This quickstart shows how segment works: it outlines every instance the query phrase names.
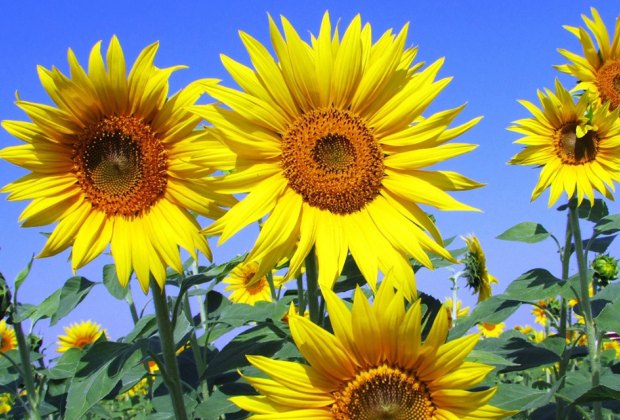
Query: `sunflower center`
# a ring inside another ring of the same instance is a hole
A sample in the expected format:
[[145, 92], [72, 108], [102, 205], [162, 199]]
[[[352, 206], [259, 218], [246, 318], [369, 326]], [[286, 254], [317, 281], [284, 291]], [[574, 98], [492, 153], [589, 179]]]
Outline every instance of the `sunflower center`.
[[167, 166], [166, 151], [158, 138], [143, 120], [132, 116], [108, 116], [100, 121], [85, 128], [83, 132], [78, 136], [73, 149], [74, 172], [82, 189], [94, 207], [100, 209], [109, 215], [138, 216], [146, 211], [164, 195], [167, 181]]
[[610, 101], [610, 109], [614, 109], [620, 105], [620, 61], [612, 61], [605, 64], [597, 73], [596, 80], [597, 85], [602, 102]]
[[302, 196], [304, 201], [312, 206], [338, 214], [348, 214], [360, 210], [379, 194], [384, 174], [383, 153], [371, 130], [360, 117], [348, 111], [334, 108], [321, 108], [305, 113], [294, 122], [282, 138], [282, 166], [290, 187]]
[[560, 158], [563, 164], [572, 165], [582, 165], [595, 159], [598, 149], [598, 138], [594, 130], [590, 130], [581, 138], [577, 137], [576, 129], [577, 123], [568, 123], [555, 132], [555, 148], [557, 156]]
[[76, 348], [78, 348], [82, 349], [87, 345], [92, 344], [94, 341], [92, 337], [80, 337], [76, 339], [74, 344]]
[[397, 369], [384, 365], [359, 373], [354, 379], [348, 382], [344, 389], [334, 394], [335, 402], [331, 409], [333, 417], [338, 420], [376, 420], [380, 419], [391, 420], [420, 420], [432, 418], [435, 407], [426, 386], [414, 376]]

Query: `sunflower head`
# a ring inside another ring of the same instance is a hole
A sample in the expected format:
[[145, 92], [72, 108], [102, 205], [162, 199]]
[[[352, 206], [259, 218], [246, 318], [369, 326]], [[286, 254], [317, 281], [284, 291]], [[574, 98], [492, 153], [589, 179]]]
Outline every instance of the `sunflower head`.
[[428, 115], [422, 115], [450, 79], [435, 80], [443, 59], [425, 68], [414, 62], [417, 49], [405, 48], [409, 25], [398, 32], [387, 31], [374, 41], [371, 27], [356, 16], [341, 34], [326, 12], [318, 34], [305, 42], [287, 19], [282, 18], [283, 32], [270, 17], [270, 33], [276, 57], [254, 37], [242, 32], [241, 39], [249, 54], [253, 69], [225, 56], [222, 62], [241, 89], [237, 90], [218, 85], [207, 86], [207, 92], [224, 106], [194, 106], [194, 111], [214, 127], [203, 136], [216, 136], [237, 158], [226, 162], [215, 152], [212, 159], [220, 165], [235, 167], [233, 171], [215, 180], [213, 186], [218, 191], [248, 195], [204, 232], [220, 236], [220, 242], [225, 241], [248, 224], [267, 217], [250, 255], [249, 260], [272, 261], [261, 265], [258, 276], [265, 274], [274, 263], [286, 257], [290, 258], [289, 277], [295, 274], [312, 249], [316, 250], [321, 288], [330, 289], [342, 269], [349, 251], [372, 288], [376, 286], [379, 271], [395, 273], [401, 289], [411, 298], [416, 293], [410, 257], [431, 268], [430, 252], [454, 260], [445, 249], [439, 231], [420, 205], [429, 205], [444, 210], [476, 210], [453, 199], [447, 192], [475, 188], [482, 185], [453, 172], [427, 170], [430, 166], [473, 150], [475, 145], [446, 143], [475, 125], [478, 118], [454, 128], [447, 129], [463, 107]]
[[586, 92], [576, 101], [557, 79], [555, 93], [547, 89], [543, 92], [539, 91], [538, 95], [542, 109], [527, 101], [520, 101], [533, 115], [533, 117], [516, 121], [509, 130], [525, 135], [514, 143], [525, 145], [525, 149], [515, 155], [509, 163], [542, 167], [538, 182], [532, 194], [532, 200], [536, 199], [545, 189], [550, 188], [548, 205], [552, 206], [565, 191], [569, 199], [575, 197], [580, 205], [585, 196], [593, 203], [595, 190], [612, 199], [613, 182], [620, 180], [620, 120], [618, 119], [620, 108], [610, 112], [608, 104], [601, 107], [593, 107], [589, 100], [589, 96]]
[[486, 265], [486, 257], [484, 252], [477, 237], [472, 235], [463, 238], [467, 245], [468, 250], [466, 255], [462, 262], [466, 265], [463, 275], [467, 282], [468, 286], [472, 289], [474, 294], [478, 294], [478, 302], [481, 302], [491, 297], [491, 284], [497, 284], [498, 282], [496, 278], [488, 272]]
[[64, 328], [65, 333], [66, 334], [58, 337], [58, 346], [57, 351], [62, 353], [72, 348], [83, 350], [87, 346], [96, 342], [102, 337], [106, 337], [105, 332], [100, 325], [89, 320], [78, 323], [74, 323], [69, 326]]
[[620, 104], [620, 20], [616, 20], [615, 30], [611, 39], [607, 28], [596, 8], [591, 8], [592, 18], [582, 15], [586, 28], [582, 27], [564, 26], [568, 31], [577, 37], [583, 49], [583, 56], [563, 49], [558, 51], [571, 62], [555, 67], [560, 71], [575, 76], [580, 82], [574, 89], [588, 91], [597, 105], [608, 102], [611, 109], [616, 109]]
[[19, 218], [24, 226], [41, 226], [58, 222], [39, 256], [44, 257], [54, 255], [72, 246], [71, 260], [74, 271], [89, 262], [110, 246], [119, 279], [126, 286], [133, 268], [144, 291], [148, 290], [151, 275], [162, 286], [166, 277], [166, 266], [182, 272], [179, 245], [196, 257], [196, 248], [210, 257], [209, 247], [190, 211], [213, 217], [221, 214], [217, 200], [229, 206], [236, 201], [211, 192], [203, 178], [210, 170], [201, 160], [209, 141], [196, 142], [194, 129], [201, 119], [185, 109], [201, 96], [208, 81], [196, 81], [168, 99], [168, 78], [180, 66], [160, 69], [153, 64], [158, 44], [153, 44], [143, 49], [127, 76], [125, 59], [118, 38], [112, 37], [104, 62], [99, 42], [90, 53], [88, 71], [81, 67], [71, 49], [68, 54], [70, 75], [66, 76], [59, 69], [39, 67], [39, 78], [55, 106], [18, 100], [17, 104], [32, 121], [2, 121], [2, 127], [25, 144], [0, 150], [0, 157], [29, 171], [27, 175], [4, 187], [2, 191], [9, 193], [8, 200], [31, 200]]
[[495, 338], [500, 336], [504, 330], [505, 326], [505, 323], [498, 323], [496, 324], [483, 322], [478, 324], [478, 328], [482, 335], [487, 338]]
[[8, 325], [4, 319], [0, 321], [0, 352], [2, 353], [6, 352], [10, 350], [17, 349], [17, 341], [14, 329]]
[[446, 312], [440, 310], [426, 339], [421, 338], [421, 307], [419, 299], [407, 308], [402, 292], [395, 292], [392, 281], [383, 281], [372, 305], [360, 288], [355, 291], [352, 308], [331, 291], [324, 292], [333, 331], [333, 335], [302, 316], [291, 314], [289, 323], [293, 339], [308, 364], [274, 360], [260, 356], [248, 356], [250, 363], [270, 377], [270, 379], [251, 377], [245, 379], [262, 395], [234, 397], [230, 399], [238, 406], [250, 412], [268, 417], [349, 419], [356, 418], [420, 419], [461, 417], [476, 418], [500, 418], [511, 413], [486, 404], [495, 392], [495, 388], [471, 391], [494, 367], [464, 360], [479, 340], [478, 333], [445, 343], [449, 327]]
[[[261, 301], [272, 302], [272, 293], [266, 274], [259, 277], [256, 276], [260, 264], [256, 261], [249, 261], [243, 262], [236, 266], [223, 281], [228, 286], [224, 289], [232, 292], [228, 299], [235, 303], [243, 303], [253, 305], [257, 302]], [[281, 287], [284, 282], [283, 276], [276, 276], [271, 273], [275, 288]]]
[[618, 263], [617, 259], [608, 255], [603, 255], [599, 255], [592, 261], [591, 266], [594, 271], [594, 276], [597, 280], [600, 285], [605, 286], [609, 284], [609, 282], [614, 280], [618, 278], [619, 270]]

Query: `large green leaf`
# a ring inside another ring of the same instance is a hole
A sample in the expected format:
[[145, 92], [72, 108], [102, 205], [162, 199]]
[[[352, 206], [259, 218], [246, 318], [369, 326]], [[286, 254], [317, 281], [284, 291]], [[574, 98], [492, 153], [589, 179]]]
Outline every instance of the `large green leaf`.
[[141, 354], [136, 347], [128, 344], [112, 342], [97, 342], [84, 355], [81, 360], [82, 366], [71, 383], [67, 397], [66, 418], [81, 418], [90, 408], [109, 394], [119, 382], [125, 373], [139, 363]]
[[480, 341], [475, 349], [499, 355], [509, 361], [511, 365], [502, 368], [501, 372], [519, 371], [548, 364], [556, 363], [560, 360], [560, 356], [556, 353], [556, 349], [549, 349], [531, 342], [521, 337], [504, 334], [498, 338], [487, 339]]
[[219, 420], [223, 414], [234, 413], [240, 411], [238, 407], [228, 400], [230, 396], [217, 389], [209, 396], [207, 400], [198, 405], [195, 410], [194, 415], [197, 418], [208, 420]]
[[515, 241], [529, 243], [534, 243], [542, 241], [546, 239], [550, 236], [550, 233], [540, 224], [532, 222], [522, 222], [505, 231], [496, 238], [509, 241]]
[[518, 309], [522, 302], [513, 299], [509, 299], [504, 295], [496, 295], [478, 304], [469, 316], [458, 319], [455, 327], [451, 329], [449, 335], [450, 339], [461, 337], [471, 328], [479, 322], [485, 322], [495, 324], [502, 322], [505, 320]]
[[518, 384], [504, 384], [500, 383], [496, 393], [489, 403], [490, 405], [502, 408], [506, 410], [524, 410], [537, 408], [547, 404], [549, 399], [549, 393], [547, 390], [543, 391], [534, 389], [530, 387]]
[[[579, 218], [585, 219], [591, 222], [596, 223], [609, 214], [608, 208], [606, 202], [601, 199], [595, 199], [593, 205], [591, 204], [589, 200], [585, 200], [579, 205], [577, 209]], [[564, 211], [568, 209], [568, 204], [563, 204], [556, 209], [559, 211]]]
[[59, 301], [57, 310], [53, 314], [50, 321], [50, 326], [54, 325], [61, 319], [72, 311], [87, 295], [96, 283], [92, 282], [81, 276], [69, 278], [60, 291]]
[[19, 272], [15, 280], [14, 293], [16, 301], [17, 299], [17, 295], [18, 291], [22, 284], [29, 274], [30, 272], [34, 257], [34, 255], [30, 260], [26, 267]]
[[531, 302], [547, 299], [557, 296], [564, 285], [564, 282], [554, 276], [548, 271], [544, 269], [536, 268], [525, 273], [515, 280], [510, 283], [504, 294], [509, 298], [520, 301]]

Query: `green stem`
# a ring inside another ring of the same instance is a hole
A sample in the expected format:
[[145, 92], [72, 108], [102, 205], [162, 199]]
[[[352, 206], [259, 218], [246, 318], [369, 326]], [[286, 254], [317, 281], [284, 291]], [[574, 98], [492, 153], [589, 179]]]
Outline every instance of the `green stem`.
[[[322, 315], [319, 312], [319, 297], [320, 295], [318, 283], [318, 274], [316, 264], [316, 259], [315, 250], [313, 247], [312, 249], [305, 259], [306, 277], [309, 312], [310, 312], [310, 320], [319, 326]], [[303, 312], [299, 314], [303, 316]]]
[[269, 285], [271, 294], [274, 301], [276, 301], [278, 298], [273, 278], [273, 274], [271, 270], [269, 270], [266, 274], [267, 281]]
[[302, 316], [304, 315], [306, 307], [306, 304], [304, 296], [304, 290], [303, 279], [301, 273], [296, 278], [297, 282], [298, 300], [298, 313]]
[[29, 419], [40, 419], [38, 394], [37, 396], [34, 381], [34, 376], [31, 363], [30, 354], [30, 347], [26, 340], [20, 321], [13, 324], [17, 342], [22, 366], [21, 371], [30, 404], [29, 411]]
[[160, 288], [156, 281], [151, 279], [152, 294], [161, 343], [166, 375], [163, 377], [169, 390], [176, 420], [187, 420], [187, 416], [184, 403], [179, 370], [176, 357], [172, 326], [169, 316], [169, 310], [166, 296], [165, 289]]
[[129, 307], [132, 318], [134, 324], [135, 326], [138, 322], [140, 318], [131, 293], [131, 290], [129, 290], [125, 298], [125, 299], [129, 305]]
[[[564, 248], [560, 248], [562, 268], [562, 280], [566, 282], [569, 276], [571, 247], [572, 243], [572, 235], [570, 213], [567, 213], [565, 240]], [[560, 322], [559, 320], [558, 330], [560, 337], [566, 337], [569, 322], [567, 300], [561, 296]], [[568, 367], [570, 349], [566, 346], [559, 364], [559, 368], [557, 372], [557, 378], [560, 382], [558, 389], [562, 389], [564, 385], [566, 372]], [[556, 420], [562, 420], [566, 417], [565, 413], [566, 409], [566, 402], [560, 398], [556, 398]]]
[[[589, 286], [587, 276], [587, 265], [583, 248], [576, 202], [573, 198], [569, 204], [570, 221], [574, 239], [575, 251], [577, 259], [581, 292], [580, 304], [583, 311], [586, 327], [586, 332], [588, 343], [588, 347], [591, 364], [592, 374], [592, 386], [595, 387], [600, 384], [600, 363], [597, 342], [597, 336], [592, 314], [589, 295]], [[602, 420], [601, 406], [600, 402], [594, 402], [594, 416], [595, 420]]]
[[451, 277], [451, 280], [453, 284], [452, 289], [452, 326], [456, 325], [456, 322], [458, 314], [457, 301], [458, 303], [458, 287], [457, 285], [458, 277], [455, 275]]

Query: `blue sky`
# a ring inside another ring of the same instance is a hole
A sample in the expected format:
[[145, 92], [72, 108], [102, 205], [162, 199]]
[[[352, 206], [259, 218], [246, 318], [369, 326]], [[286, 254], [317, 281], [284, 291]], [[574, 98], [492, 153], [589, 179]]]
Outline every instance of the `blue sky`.
[[[559, 276], [560, 266], [552, 241], [531, 245], [502, 242], [494, 237], [520, 221], [538, 221], [562, 239], [565, 227], [565, 216], [546, 206], [547, 193], [531, 204], [530, 195], [538, 176], [538, 169], [510, 166], [505, 163], [521, 148], [511, 143], [519, 136], [505, 130], [511, 121], [530, 116], [516, 99], [536, 100], [536, 89], [552, 86], [557, 76], [569, 87], [574, 81], [551, 68], [565, 61], [556, 48], [581, 52], [578, 41], [561, 27], [565, 25], [582, 26], [581, 13], [589, 13], [590, 5], [597, 8], [610, 29], [620, 10], [609, 1], [468, 1], [331, 1], [319, 2], [271, 1], [182, 1], [176, 2], [116, 1], [79, 3], [66, 1], [40, 2], [31, 1], [5, 2], [0, 19], [0, 119], [26, 120], [25, 116], [14, 104], [16, 90], [24, 100], [51, 104], [38, 80], [36, 65], [55, 66], [67, 73], [66, 49], [73, 48], [82, 64], [86, 64], [90, 48], [100, 39], [106, 44], [114, 33], [119, 37], [128, 62], [132, 63], [142, 48], [157, 40], [161, 42], [156, 64], [161, 67], [183, 64], [190, 68], [175, 73], [171, 79], [171, 93], [198, 78], [220, 78], [228, 87], [233, 85], [218, 57], [222, 53], [247, 64], [249, 60], [237, 35], [238, 30], [245, 30], [265, 44], [269, 43], [267, 14], [286, 16], [304, 37], [317, 32], [325, 9], [345, 26], [358, 13], [372, 25], [375, 38], [389, 28], [399, 29], [407, 22], [411, 22], [407, 45], [419, 47], [418, 59], [430, 63], [442, 57], [447, 58], [439, 76], [455, 78], [428, 111], [437, 111], [468, 103], [458, 121], [462, 122], [483, 114], [483, 121], [457, 141], [480, 144], [479, 148], [468, 154], [441, 164], [440, 169], [454, 170], [489, 185], [478, 190], [454, 194], [456, 198], [481, 209], [483, 213], [433, 212], [444, 237], [473, 233], [478, 235], [487, 254], [489, 269], [501, 282], [494, 290], [499, 293], [510, 281], [531, 268], [544, 267]], [[0, 271], [11, 281], [32, 255], [40, 251], [46, 239], [39, 232], [51, 232], [51, 227], [21, 229], [16, 220], [27, 202], [7, 202], [4, 195], [0, 200]], [[131, 326], [130, 314], [124, 304], [114, 299], [100, 286], [67, 318], [51, 329], [43, 321], [34, 331], [43, 335], [52, 356], [55, 338], [69, 322], [91, 319], [104, 325], [113, 339], [126, 334]], [[21, 291], [20, 301], [37, 304], [72, 275], [66, 252], [59, 256], [35, 261], [31, 275]], [[442, 269], [432, 273], [425, 271], [418, 274], [418, 287], [440, 298], [450, 295], [447, 270]], [[252, 246], [256, 233], [248, 231], [219, 248], [211, 241], [216, 262], [222, 262]], [[0, 160], [0, 185], [5, 185], [25, 174], [23, 170]], [[100, 280], [102, 264], [112, 261], [106, 256], [102, 256], [78, 273], [94, 281]], [[20, 143], [3, 130], [0, 134], [0, 148]], [[134, 281], [134, 296], [141, 305], [147, 302]], [[467, 290], [460, 293], [466, 303], [474, 302]], [[609, 203], [611, 213], [620, 213], [617, 203]], [[616, 243], [611, 249], [612, 254], [619, 255]]]

